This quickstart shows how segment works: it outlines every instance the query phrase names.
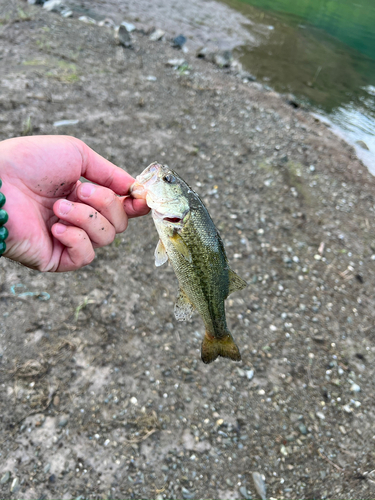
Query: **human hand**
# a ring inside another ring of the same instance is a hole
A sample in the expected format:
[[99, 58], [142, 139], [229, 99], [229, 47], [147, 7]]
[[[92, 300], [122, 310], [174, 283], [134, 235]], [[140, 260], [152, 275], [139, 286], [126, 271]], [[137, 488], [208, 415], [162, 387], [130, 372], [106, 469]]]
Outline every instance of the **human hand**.
[[[4, 256], [19, 262], [28, 267], [42, 271], [59, 272], [75, 270], [90, 263], [95, 257], [94, 249], [111, 243], [117, 234], [127, 229], [128, 217], [136, 217], [148, 213], [149, 209], [143, 200], [136, 200], [128, 196], [130, 187], [134, 180], [131, 176], [96, 153], [80, 140], [67, 136], [34, 136], [6, 140], [0, 143], [0, 177], [3, 182], [2, 191], [6, 197], [5, 209], [10, 217], [6, 224], [9, 234], [6, 243], [7, 248]], [[80, 181], [81, 176], [98, 185]]]

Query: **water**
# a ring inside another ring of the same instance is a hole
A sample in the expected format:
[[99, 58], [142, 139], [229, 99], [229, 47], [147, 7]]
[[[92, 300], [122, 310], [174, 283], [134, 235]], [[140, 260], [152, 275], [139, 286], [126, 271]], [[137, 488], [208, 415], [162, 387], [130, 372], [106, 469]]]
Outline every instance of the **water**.
[[259, 46], [241, 47], [240, 60], [257, 78], [281, 93], [291, 93], [316, 112], [330, 121], [333, 129], [355, 147], [358, 155], [371, 171], [375, 175], [375, 0], [223, 0], [226, 4], [238, 10], [256, 24], [249, 29], [258, 31]]

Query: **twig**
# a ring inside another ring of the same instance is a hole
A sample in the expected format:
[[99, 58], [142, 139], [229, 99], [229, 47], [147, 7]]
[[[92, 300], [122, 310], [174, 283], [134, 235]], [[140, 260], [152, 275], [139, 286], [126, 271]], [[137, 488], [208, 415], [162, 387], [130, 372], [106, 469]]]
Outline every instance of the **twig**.
[[338, 466], [338, 465], [333, 462], [327, 457], [318, 450], [317, 450], [320, 457], [327, 461], [327, 462], [341, 472], [344, 472], [344, 469]]

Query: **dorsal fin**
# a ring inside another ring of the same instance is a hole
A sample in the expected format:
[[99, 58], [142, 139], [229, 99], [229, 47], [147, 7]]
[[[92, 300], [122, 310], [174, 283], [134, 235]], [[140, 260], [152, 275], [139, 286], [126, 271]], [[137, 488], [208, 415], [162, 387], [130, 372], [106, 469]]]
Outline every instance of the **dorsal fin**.
[[229, 268], [229, 291], [228, 295], [235, 291], [238, 291], [244, 289], [247, 285], [246, 281], [245, 281], [236, 274], [233, 270]]

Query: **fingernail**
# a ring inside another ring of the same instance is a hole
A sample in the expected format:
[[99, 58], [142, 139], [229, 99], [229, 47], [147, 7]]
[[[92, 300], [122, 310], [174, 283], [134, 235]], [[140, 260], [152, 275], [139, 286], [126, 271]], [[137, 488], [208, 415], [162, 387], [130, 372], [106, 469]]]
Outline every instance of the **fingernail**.
[[71, 210], [74, 204], [67, 200], [61, 200], [60, 203], [59, 207], [59, 211], [61, 215], [67, 215]]
[[66, 226], [63, 224], [56, 224], [55, 227], [55, 233], [61, 235], [59, 234], [63, 234], [66, 230]]
[[83, 183], [80, 190], [81, 196], [86, 197], [90, 197], [93, 193], [95, 190], [95, 186], [91, 184], [87, 183]]

